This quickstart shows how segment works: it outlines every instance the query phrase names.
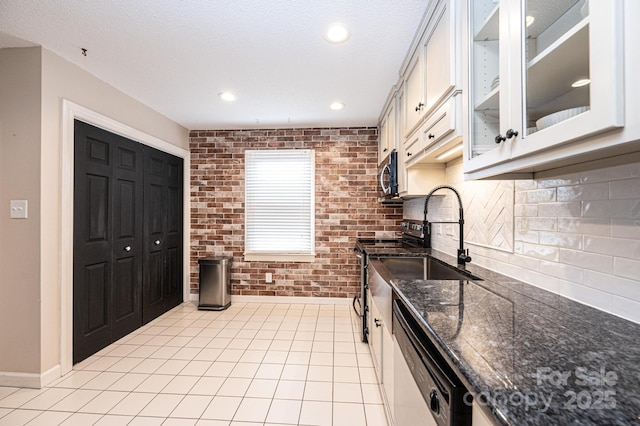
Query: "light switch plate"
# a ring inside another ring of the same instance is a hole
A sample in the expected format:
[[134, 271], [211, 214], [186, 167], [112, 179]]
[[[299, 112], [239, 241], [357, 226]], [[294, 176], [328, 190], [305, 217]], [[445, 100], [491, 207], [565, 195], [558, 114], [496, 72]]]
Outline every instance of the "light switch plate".
[[28, 200], [10, 200], [10, 218], [15, 219], [24, 219], [28, 218]]

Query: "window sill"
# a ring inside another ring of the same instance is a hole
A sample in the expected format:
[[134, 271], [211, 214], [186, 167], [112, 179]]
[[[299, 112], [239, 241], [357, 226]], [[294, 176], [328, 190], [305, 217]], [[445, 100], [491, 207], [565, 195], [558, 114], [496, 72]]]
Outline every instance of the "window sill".
[[244, 253], [244, 261], [252, 261], [275, 262], [299, 262], [310, 263], [315, 261], [315, 255], [311, 255], [281, 254], [276, 254]]

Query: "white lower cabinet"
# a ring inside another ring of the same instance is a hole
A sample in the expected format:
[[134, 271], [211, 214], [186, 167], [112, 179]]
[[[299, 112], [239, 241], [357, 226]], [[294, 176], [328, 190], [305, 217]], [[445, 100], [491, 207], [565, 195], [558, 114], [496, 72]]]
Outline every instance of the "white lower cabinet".
[[394, 348], [392, 334], [392, 291], [390, 285], [370, 266], [368, 277], [369, 288], [368, 298], [369, 316], [369, 330], [368, 339], [372, 357], [383, 400], [390, 425], [393, 424], [394, 412]]

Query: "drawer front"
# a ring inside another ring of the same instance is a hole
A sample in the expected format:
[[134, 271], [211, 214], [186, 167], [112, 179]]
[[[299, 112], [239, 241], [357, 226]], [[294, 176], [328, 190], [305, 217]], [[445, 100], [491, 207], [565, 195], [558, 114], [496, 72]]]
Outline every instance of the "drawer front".
[[437, 110], [427, 122], [423, 132], [422, 137], [425, 141], [425, 148], [426, 148], [434, 144], [455, 130], [455, 115], [454, 110], [455, 106], [454, 99], [451, 99]]
[[456, 117], [455, 110], [457, 97], [452, 97], [431, 115], [418, 130], [405, 140], [404, 145], [405, 156], [404, 157], [405, 162], [410, 162], [415, 159], [419, 158], [422, 152], [448, 136], [456, 129]]

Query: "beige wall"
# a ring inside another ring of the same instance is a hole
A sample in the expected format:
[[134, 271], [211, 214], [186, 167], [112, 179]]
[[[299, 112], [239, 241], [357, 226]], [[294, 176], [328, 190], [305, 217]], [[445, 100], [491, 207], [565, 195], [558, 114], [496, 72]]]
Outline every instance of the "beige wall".
[[[39, 47], [19, 49], [0, 49], [0, 215], [0, 343], [0, 372], [40, 373], [39, 353], [40, 295], [39, 289], [40, 271], [40, 120], [41, 60]], [[29, 219], [9, 219], [9, 203], [10, 199], [27, 199], [29, 204]]]
[[[21, 164], [13, 167], [23, 170], [30, 170], [29, 177], [35, 192], [28, 194], [35, 199], [30, 202], [32, 240], [27, 243], [23, 253], [2, 246], [2, 265], [17, 265], [28, 262], [30, 268], [22, 268], [30, 274], [15, 291], [5, 283], [6, 276], [2, 277], [1, 298], [26, 313], [25, 307], [15, 301], [15, 297], [34, 299], [29, 316], [35, 316], [28, 324], [17, 326], [15, 332], [1, 328], [7, 319], [0, 312], [0, 339], [3, 348], [11, 348], [5, 356], [0, 357], [0, 371], [42, 373], [60, 364], [60, 296], [61, 292], [60, 271], [60, 254], [61, 147], [62, 100], [66, 99], [119, 122], [184, 149], [188, 149], [188, 130], [49, 51], [38, 48], [27, 49], [11, 49], [18, 51], [30, 51], [37, 61], [28, 65], [29, 71], [37, 76], [35, 87], [42, 88], [34, 102], [36, 118], [30, 125], [29, 130], [34, 134], [30, 148], [36, 158], [43, 162], [31, 160], [24, 168]], [[6, 183], [2, 190], [2, 213], [8, 215], [8, 194], [17, 193], [16, 187], [24, 184], [22, 180], [13, 179], [6, 182], [4, 165], [7, 149], [3, 149], [2, 181]], [[25, 339], [29, 341], [28, 350], [16, 351], [14, 346]], [[15, 103], [21, 109], [28, 107], [34, 108], [31, 103], [26, 105], [21, 96], [16, 96]], [[3, 215], [0, 231], [4, 234], [15, 221], [5, 222]], [[12, 106], [11, 112], [24, 121], [19, 110]], [[3, 148], [5, 144], [5, 136], [12, 133], [4, 125]], [[29, 253], [30, 261], [22, 259], [24, 253]], [[10, 54], [0, 50], [1, 58]], [[35, 351], [31, 348], [40, 346], [43, 350]], [[29, 357], [25, 358], [24, 352], [29, 352]], [[12, 317], [9, 323], [16, 324]], [[5, 104], [3, 95], [1, 103]]]

